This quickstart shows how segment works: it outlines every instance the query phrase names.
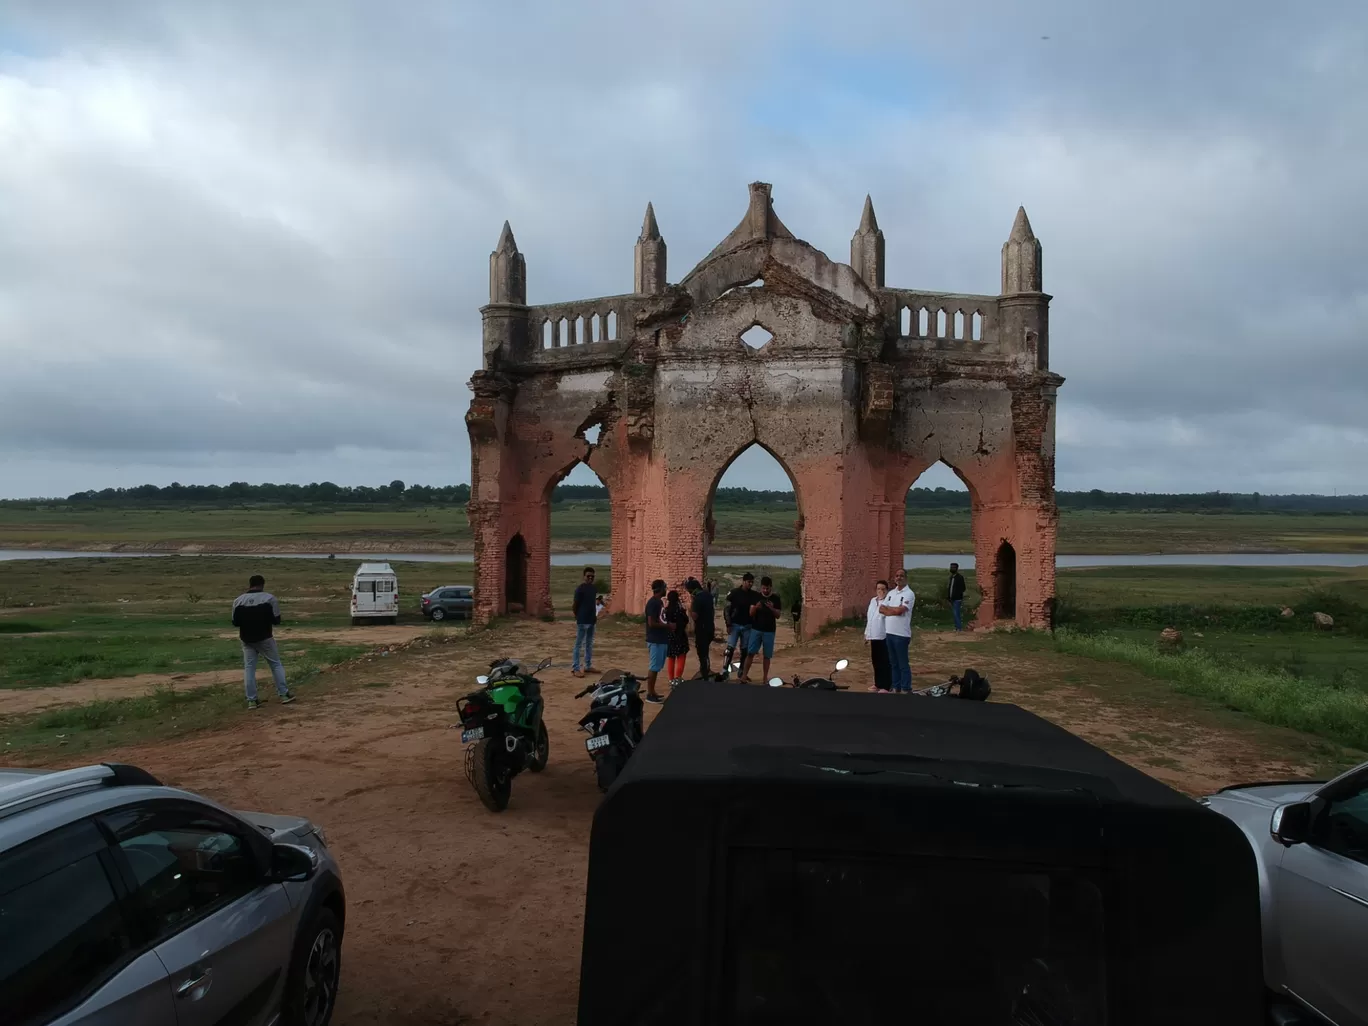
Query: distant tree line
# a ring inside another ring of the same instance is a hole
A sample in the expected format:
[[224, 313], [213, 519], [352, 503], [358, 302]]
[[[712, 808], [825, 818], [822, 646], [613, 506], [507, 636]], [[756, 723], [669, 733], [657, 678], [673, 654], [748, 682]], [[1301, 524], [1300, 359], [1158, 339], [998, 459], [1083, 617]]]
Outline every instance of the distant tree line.
[[[315, 505], [409, 506], [462, 505], [470, 500], [469, 484], [441, 486], [409, 485], [399, 479], [382, 486], [343, 486], [328, 482], [306, 484], [250, 484], [238, 481], [227, 485], [146, 485], [79, 492], [62, 499], [0, 500], [0, 506], [56, 505], [149, 508], [166, 506]], [[1222, 512], [1368, 513], [1368, 495], [1333, 496], [1317, 495], [1263, 495], [1259, 493], [1132, 493], [1091, 490], [1056, 492], [1058, 507], [1068, 510], [1217, 513]], [[729, 487], [716, 490], [716, 507], [795, 509], [794, 493], [789, 490], [757, 490]], [[905, 499], [908, 510], [969, 510], [970, 500], [966, 490], [941, 488], [910, 488]], [[560, 484], [552, 491], [552, 505], [571, 504], [607, 509], [608, 491], [603, 485]]]

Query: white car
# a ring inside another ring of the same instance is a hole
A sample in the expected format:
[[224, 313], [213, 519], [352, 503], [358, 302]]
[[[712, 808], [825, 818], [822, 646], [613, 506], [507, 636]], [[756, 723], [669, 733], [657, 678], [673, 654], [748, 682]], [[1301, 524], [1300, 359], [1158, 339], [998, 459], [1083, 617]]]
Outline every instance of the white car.
[[[1201, 801], [1237, 824], [1249, 838], [1257, 860], [1260, 884], [1265, 983], [1275, 997], [1273, 1020], [1285, 1023], [1306, 1020], [1296, 1014], [1303, 1008], [1335, 1026], [1368, 1026], [1368, 767], [1368, 762], [1328, 782], [1264, 783], [1229, 787]], [[1278, 999], [1296, 1001], [1296, 1008], [1278, 1007]]]

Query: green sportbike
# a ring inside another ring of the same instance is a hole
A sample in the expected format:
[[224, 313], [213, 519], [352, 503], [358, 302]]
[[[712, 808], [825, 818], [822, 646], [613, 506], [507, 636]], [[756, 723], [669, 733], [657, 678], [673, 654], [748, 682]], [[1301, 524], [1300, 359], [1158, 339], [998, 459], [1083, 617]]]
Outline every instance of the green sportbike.
[[538, 773], [545, 768], [549, 755], [549, 737], [543, 720], [544, 702], [536, 674], [550, 665], [550, 658], [528, 671], [519, 660], [501, 658], [490, 663], [490, 673], [476, 678], [480, 688], [459, 700], [457, 706], [462, 728], [461, 743], [468, 745], [465, 752], [465, 773], [484, 805], [493, 812], [504, 811], [510, 799], [512, 778], [525, 769]]

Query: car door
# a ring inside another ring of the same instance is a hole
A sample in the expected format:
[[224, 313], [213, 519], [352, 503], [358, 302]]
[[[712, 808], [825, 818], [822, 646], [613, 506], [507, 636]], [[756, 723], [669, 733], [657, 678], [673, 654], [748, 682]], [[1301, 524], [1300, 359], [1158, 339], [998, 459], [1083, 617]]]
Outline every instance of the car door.
[[294, 915], [283, 887], [269, 878], [269, 844], [247, 825], [212, 808], [188, 801], [158, 801], [126, 807], [103, 817], [115, 841], [115, 856], [126, 879], [134, 908], [169, 977], [178, 1026], [209, 1026], [224, 1023], [253, 1026], [270, 1022], [281, 999], [290, 958]]
[[473, 590], [465, 587], [452, 588], [452, 611], [459, 616], [470, 617], [473, 607]]
[[92, 821], [83, 819], [0, 855], [0, 1020], [8, 1026], [111, 1026], [133, 1023], [148, 1026], [177, 1026], [168, 976], [157, 954], [139, 945], [107, 840]]
[[356, 580], [354, 587], [354, 591], [356, 602], [356, 609], [358, 613], [374, 612], [376, 602], [375, 597], [376, 581], [372, 579]]
[[1340, 1026], [1368, 1026], [1368, 974], [1365, 970], [1364, 953], [1368, 951], [1368, 770], [1333, 784], [1319, 795], [1309, 843], [1293, 844], [1284, 854], [1278, 876], [1277, 906], [1286, 983], [1294, 995]]

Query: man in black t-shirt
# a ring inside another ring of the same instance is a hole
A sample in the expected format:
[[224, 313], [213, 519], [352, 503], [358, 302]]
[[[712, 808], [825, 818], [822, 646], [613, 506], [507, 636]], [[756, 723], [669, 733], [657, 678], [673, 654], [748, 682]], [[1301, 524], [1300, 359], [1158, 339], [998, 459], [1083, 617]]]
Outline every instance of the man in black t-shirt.
[[771, 661], [773, 656], [778, 614], [781, 610], [781, 600], [777, 594], [772, 593], [772, 579], [766, 576], [761, 578], [760, 594], [754, 595], [754, 601], [749, 610], [751, 623], [749, 643], [740, 678], [744, 682], [749, 681], [749, 671], [756, 652], [763, 652], [763, 679], [768, 681]]
[[646, 631], [646, 640], [648, 649], [647, 702], [658, 704], [664, 701], [655, 691], [657, 675], [660, 670], [664, 669], [668, 651], [670, 627], [664, 620], [664, 597], [667, 590], [665, 581], [658, 579], [652, 582], [652, 596], [645, 605]]
[[691, 597], [691, 604], [690, 614], [694, 627], [695, 644], [700, 666], [699, 676], [705, 678], [711, 676], [710, 661], [710, 648], [715, 636], [715, 615], [712, 594], [707, 588], [703, 587], [697, 579], [690, 577], [685, 585]]
[[754, 578], [750, 572], [746, 572], [742, 578], [741, 586], [731, 591], [727, 597], [727, 617], [729, 629], [725, 659], [724, 670], [730, 666], [737, 651], [744, 655], [748, 647], [751, 619], [750, 610], [756, 595], [752, 585]]

